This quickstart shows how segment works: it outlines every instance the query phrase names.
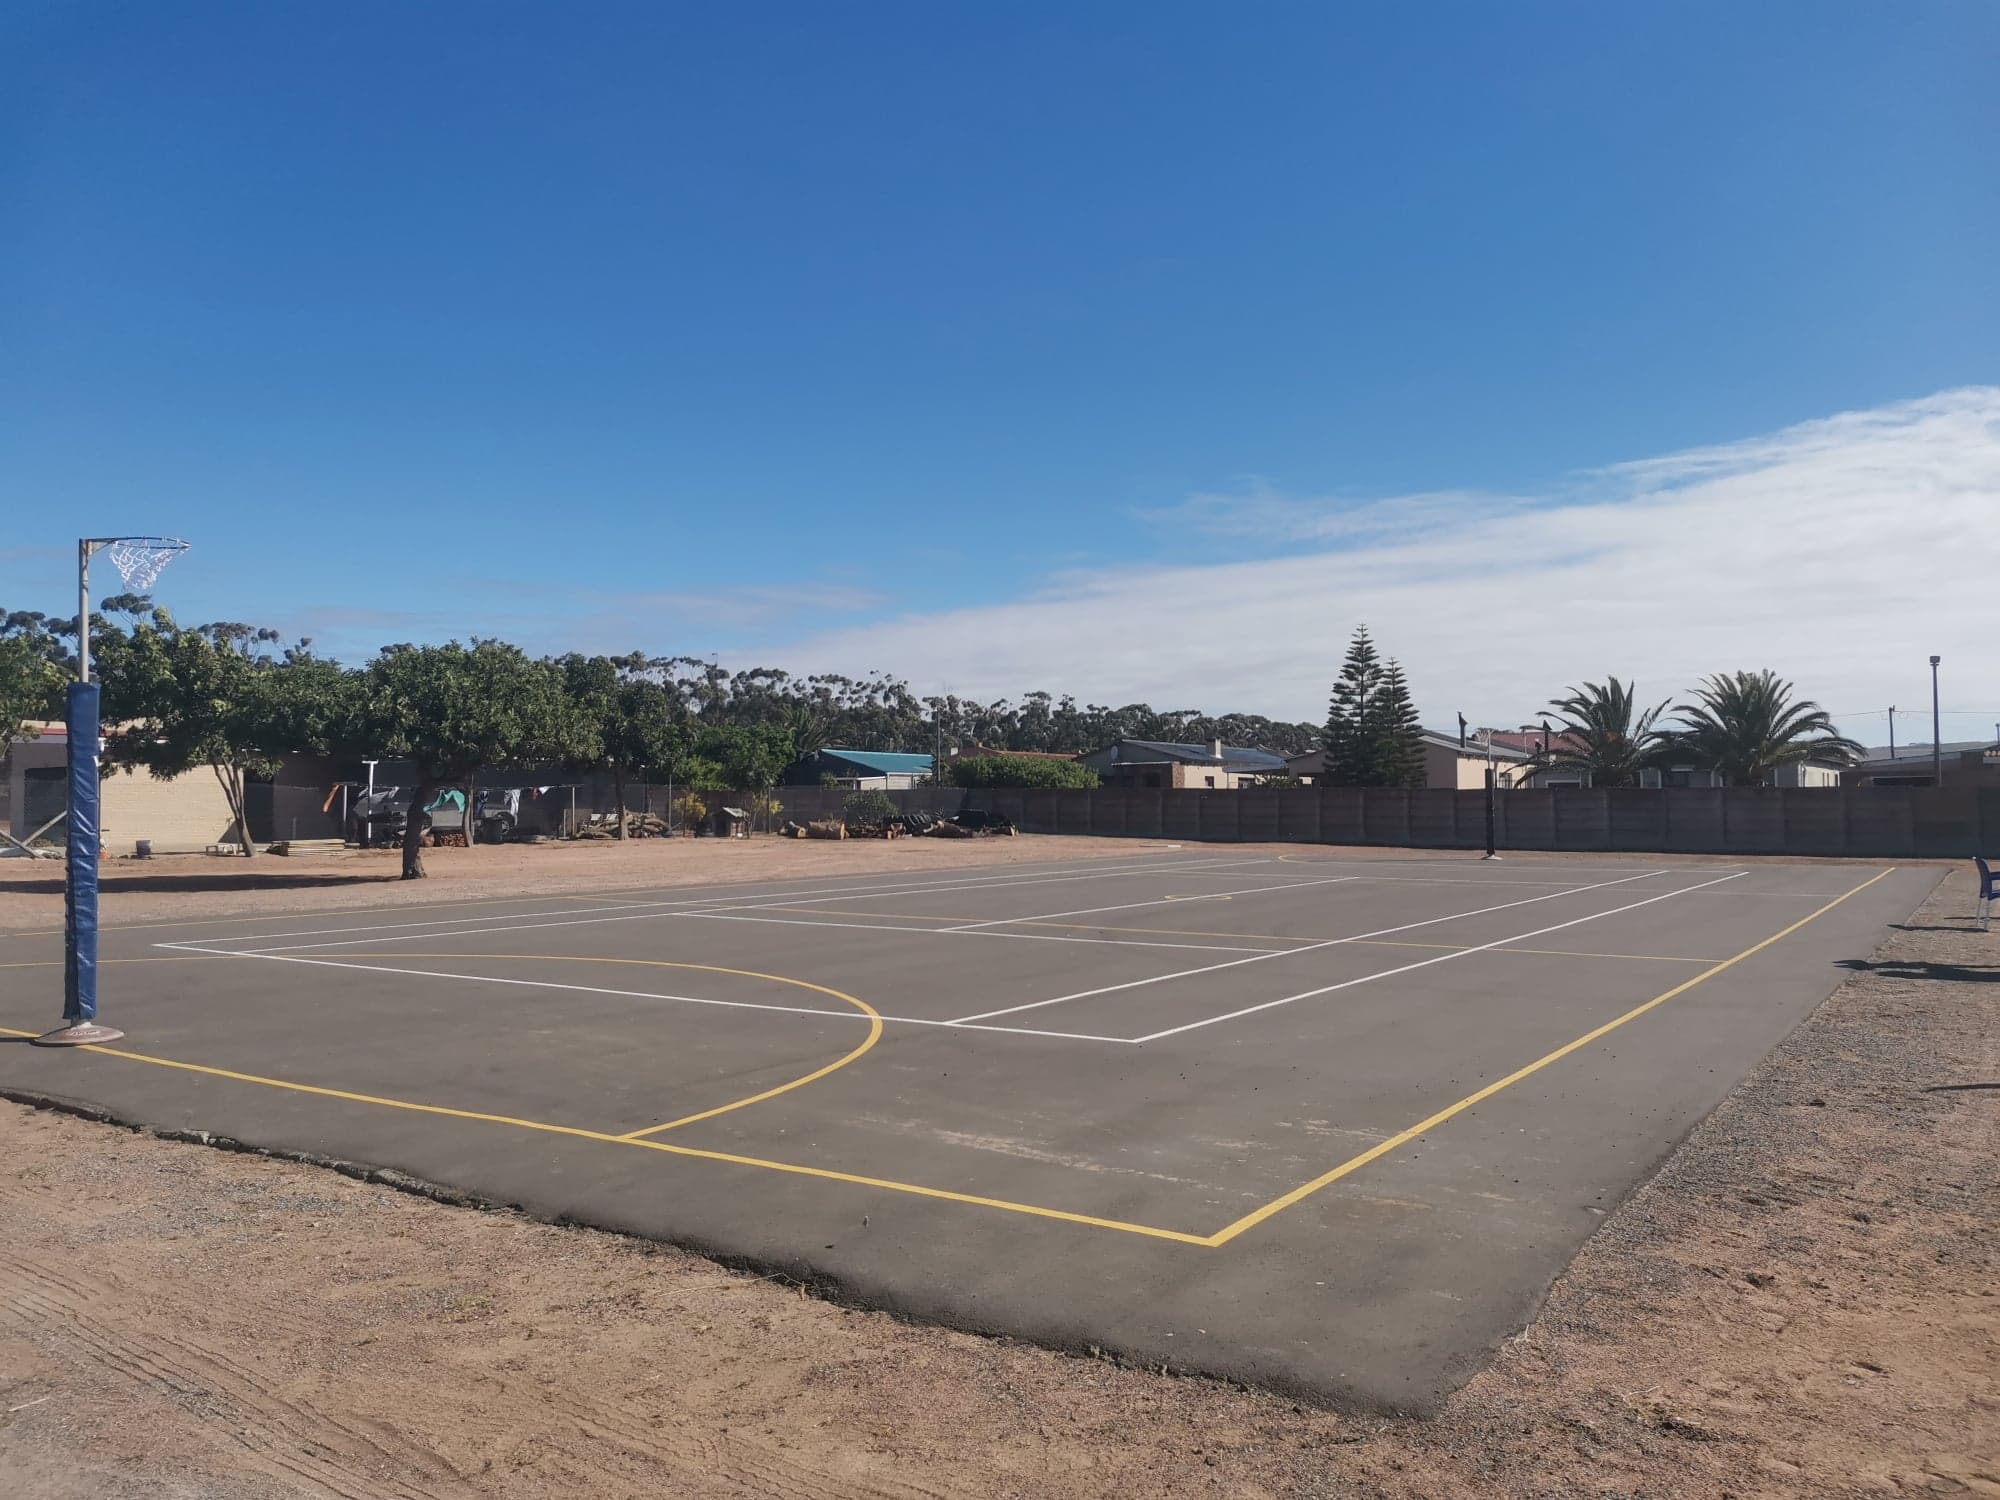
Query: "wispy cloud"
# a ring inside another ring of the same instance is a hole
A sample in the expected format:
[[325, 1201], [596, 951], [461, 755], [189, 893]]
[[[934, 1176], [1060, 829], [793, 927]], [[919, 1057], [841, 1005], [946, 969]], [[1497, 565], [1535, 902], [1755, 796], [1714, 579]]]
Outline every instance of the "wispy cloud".
[[858, 614], [877, 609], [885, 603], [885, 596], [873, 590], [834, 582], [800, 582], [743, 585], [715, 591], [679, 592], [645, 592], [616, 595], [605, 601], [608, 612], [643, 618], [698, 618], [722, 628], [747, 629], [810, 614]]
[[1614, 673], [1664, 697], [1712, 671], [1771, 665], [1836, 711], [1913, 700], [1928, 691], [1926, 655], [1942, 652], [1957, 696], [2000, 702], [2000, 669], [1991, 647], [1991, 601], [2000, 575], [2000, 387], [1977, 387], [1803, 424], [1761, 437], [1615, 465], [1538, 495], [1426, 494], [1363, 501], [1295, 499], [1261, 486], [1239, 496], [1203, 495], [1149, 514], [1150, 522], [1286, 544], [1288, 555], [1249, 562], [1067, 573], [1033, 598], [823, 631], [766, 655], [786, 665], [880, 667], [985, 696], [1044, 686], [1100, 701], [1146, 700], [1317, 718], [1348, 632], [1361, 620], [1408, 666], [1425, 715], [1445, 723], [1457, 708], [1492, 723], [1526, 717], [1564, 684]]
[[1136, 509], [1135, 517], [1165, 531], [1193, 531], [1216, 537], [1272, 544], [1355, 544], [1415, 535], [1476, 513], [1492, 517], [1526, 509], [1537, 503], [1527, 497], [1501, 496], [1479, 491], [1437, 491], [1374, 499], [1288, 496], [1261, 479], [1235, 491], [1200, 492], [1170, 506]]

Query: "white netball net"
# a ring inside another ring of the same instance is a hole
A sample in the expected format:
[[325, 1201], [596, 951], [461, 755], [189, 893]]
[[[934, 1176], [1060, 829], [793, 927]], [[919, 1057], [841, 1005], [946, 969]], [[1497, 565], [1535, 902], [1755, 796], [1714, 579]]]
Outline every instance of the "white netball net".
[[167, 565], [188, 548], [188, 543], [178, 538], [158, 537], [111, 538], [102, 549], [119, 574], [127, 590], [139, 594], [147, 593]]

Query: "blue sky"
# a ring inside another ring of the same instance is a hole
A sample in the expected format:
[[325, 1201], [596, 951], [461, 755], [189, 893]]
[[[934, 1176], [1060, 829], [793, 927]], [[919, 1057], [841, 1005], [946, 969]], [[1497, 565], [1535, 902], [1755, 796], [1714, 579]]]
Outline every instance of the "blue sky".
[[[1665, 695], [1698, 671], [1776, 664], [1834, 709], [1928, 697], [1923, 655], [1947, 642], [1968, 716], [2000, 702], [2000, 679], [1943, 575], [1994, 578], [2000, 351], [2000, 10], [1988, 5], [1017, 5], [13, 4], [0, 33], [0, 605], [58, 607], [79, 532], [170, 531], [195, 542], [158, 591], [183, 616], [267, 621], [357, 658], [382, 641], [501, 633], [537, 649], [685, 651], [848, 671], [879, 668], [990, 695], [1033, 687], [1313, 717], [1358, 609], [1406, 660], [1427, 718], [1513, 720], [1577, 677], [1643, 672]], [[1662, 622], [1566, 619], [1619, 573], [1599, 541], [1563, 555], [1570, 507], [1623, 513], [1642, 552], [1649, 511], [1711, 481], [1721, 447], [1731, 506], [1799, 514], [1756, 570], [1814, 590], [1790, 617], [1739, 614], [1699, 548], [1644, 569], [1727, 631], [1673, 648]], [[1909, 598], [1788, 558], [1785, 541], [1847, 495], [1857, 538], [1886, 512], [1855, 499], [1857, 472], [1894, 495], [1932, 494], [1944, 544], [1881, 538], [1880, 573], [1928, 578]], [[1468, 582], [1534, 591], [1504, 672], [1449, 619]], [[1481, 529], [1516, 513], [1557, 518], [1531, 553]], [[1346, 591], [1260, 619], [1273, 579]], [[1158, 651], [1098, 649], [1144, 611]], [[1456, 560], [1389, 558], [1426, 539]]]

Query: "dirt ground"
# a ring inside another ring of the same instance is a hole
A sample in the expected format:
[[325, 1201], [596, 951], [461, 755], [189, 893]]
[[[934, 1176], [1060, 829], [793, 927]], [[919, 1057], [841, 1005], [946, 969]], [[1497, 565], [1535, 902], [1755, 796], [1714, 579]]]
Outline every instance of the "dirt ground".
[[[1256, 1392], [859, 1314], [675, 1250], [433, 1202], [321, 1169], [211, 1149], [0, 1103], [0, 1495], [52, 1500], [278, 1496], [1300, 1496], [1807, 1496], [2000, 1493], [2000, 935], [1970, 930], [1971, 879], [1958, 872], [1708, 1119], [1653, 1181], [1610, 1215], [1524, 1332], [1428, 1422], [1322, 1412]], [[816, 849], [742, 850], [614, 851], [583, 878], [610, 886], [799, 873]], [[883, 870], [991, 859], [1131, 854], [1135, 844], [1027, 839], [867, 850]], [[264, 910], [272, 892], [138, 890], [116, 919], [188, 914], [190, 901]], [[590, 850], [476, 850], [473, 859], [521, 858], [521, 889], [548, 890], [546, 854], [599, 856]], [[454, 879], [465, 852], [441, 851], [426, 898]]]

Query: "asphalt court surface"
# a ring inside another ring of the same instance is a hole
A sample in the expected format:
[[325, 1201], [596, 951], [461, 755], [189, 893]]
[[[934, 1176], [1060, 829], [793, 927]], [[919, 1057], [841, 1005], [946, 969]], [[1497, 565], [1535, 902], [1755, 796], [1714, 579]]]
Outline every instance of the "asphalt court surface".
[[[101, 1006], [129, 1039], [86, 1052], [0, 1046], [0, 1087], [103, 1105], [120, 1118], [386, 1166], [523, 1207], [785, 1270], [912, 1316], [1275, 1385], [1351, 1405], [1426, 1410], [1519, 1326], [1585, 1237], [1715, 1103], [1936, 883], [1933, 867], [1572, 861], [1286, 857], [1201, 845], [1056, 864], [159, 924], [106, 932]], [[0, 1031], [14, 1039], [48, 1028], [60, 1003], [59, 937], [8, 939], [0, 968]]]

